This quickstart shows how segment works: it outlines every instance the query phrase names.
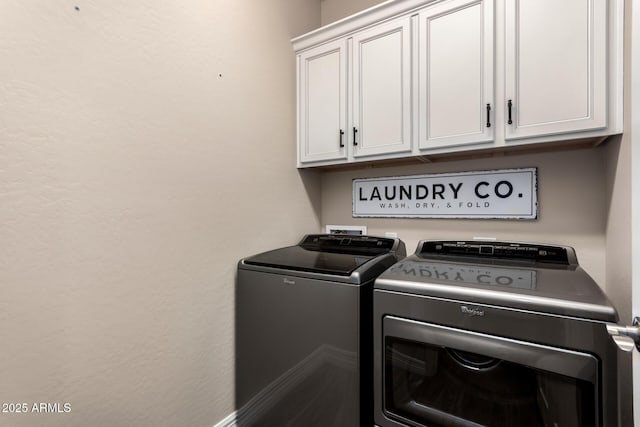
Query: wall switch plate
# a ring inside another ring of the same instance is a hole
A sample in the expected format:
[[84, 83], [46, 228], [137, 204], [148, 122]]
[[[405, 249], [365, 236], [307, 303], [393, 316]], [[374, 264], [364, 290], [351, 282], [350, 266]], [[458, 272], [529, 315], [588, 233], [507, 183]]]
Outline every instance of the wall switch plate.
[[326, 234], [335, 234], [358, 235], [367, 235], [367, 226], [359, 226], [337, 225], [326, 225], [325, 230]]
[[494, 241], [498, 240], [494, 237], [483, 237], [479, 236], [477, 237], [473, 237], [473, 240], [476, 241]]

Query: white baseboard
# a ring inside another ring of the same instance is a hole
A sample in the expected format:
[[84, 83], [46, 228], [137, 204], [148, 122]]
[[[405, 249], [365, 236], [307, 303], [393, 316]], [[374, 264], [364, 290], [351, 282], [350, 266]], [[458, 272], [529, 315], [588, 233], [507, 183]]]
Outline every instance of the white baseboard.
[[237, 411], [234, 411], [219, 422], [215, 425], [212, 427], [235, 427], [237, 422], [236, 419], [237, 419], [236, 415]]

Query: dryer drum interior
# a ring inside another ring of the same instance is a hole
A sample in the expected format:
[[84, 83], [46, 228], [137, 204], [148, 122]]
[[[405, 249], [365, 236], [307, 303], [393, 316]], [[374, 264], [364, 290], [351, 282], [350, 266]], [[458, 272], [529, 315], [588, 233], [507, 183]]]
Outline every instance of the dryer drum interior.
[[[569, 364], [577, 363], [582, 373], [590, 372], [589, 380], [575, 377], [573, 369], [559, 373], [529, 366], [537, 358], [556, 358], [558, 367], [563, 365], [564, 353], [553, 349], [541, 349], [535, 346], [528, 350], [526, 343], [519, 343], [521, 348], [516, 350], [516, 357], [509, 360], [437, 345], [396, 337], [388, 337], [385, 344], [385, 406], [388, 412], [428, 425], [545, 426], [550, 425], [593, 426], [597, 415], [595, 402], [597, 385], [594, 381], [597, 377], [598, 360], [587, 354], [568, 353], [564, 363]], [[488, 336], [487, 346], [497, 345]], [[529, 361], [523, 352], [531, 351]], [[508, 347], [509, 341], [497, 344]]]

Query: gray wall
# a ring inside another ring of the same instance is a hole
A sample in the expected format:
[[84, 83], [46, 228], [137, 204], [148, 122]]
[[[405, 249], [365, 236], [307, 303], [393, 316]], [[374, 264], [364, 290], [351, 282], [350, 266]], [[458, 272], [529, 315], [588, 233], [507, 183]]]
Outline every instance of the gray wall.
[[[382, 235], [386, 232], [397, 232], [411, 250], [415, 249], [418, 240], [428, 238], [470, 239], [474, 237], [494, 237], [502, 239], [568, 244], [575, 247], [581, 262], [600, 284], [605, 282], [605, 231], [608, 201], [605, 192], [604, 171], [600, 153], [601, 149], [498, 157], [436, 163], [422, 165], [369, 169], [328, 173], [322, 177], [322, 221], [331, 224], [366, 224], [370, 234]], [[504, 220], [385, 219], [351, 218], [351, 180], [355, 178], [498, 169], [517, 167], [538, 167], [538, 181], [539, 219], [532, 221]]]
[[383, 2], [380, 0], [321, 0], [321, 17], [322, 25], [326, 25], [335, 21]]
[[295, 63], [290, 38], [320, 26], [319, 0], [127, 1], [34, 1], [4, 0], [0, 9], [0, 290], [0, 402], [71, 403], [71, 414], [0, 414], [1, 426], [212, 426], [234, 409], [234, 279], [237, 259], [256, 252], [297, 241], [303, 233], [318, 229], [318, 178], [295, 170]]

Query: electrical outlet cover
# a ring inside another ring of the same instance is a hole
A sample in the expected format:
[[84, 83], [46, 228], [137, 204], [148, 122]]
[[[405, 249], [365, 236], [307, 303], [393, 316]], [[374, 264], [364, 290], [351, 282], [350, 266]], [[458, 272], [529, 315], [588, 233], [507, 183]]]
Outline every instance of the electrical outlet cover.
[[326, 234], [335, 234], [358, 235], [367, 235], [367, 226], [360, 226], [338, 225], [326, 225], [325, 230]]

